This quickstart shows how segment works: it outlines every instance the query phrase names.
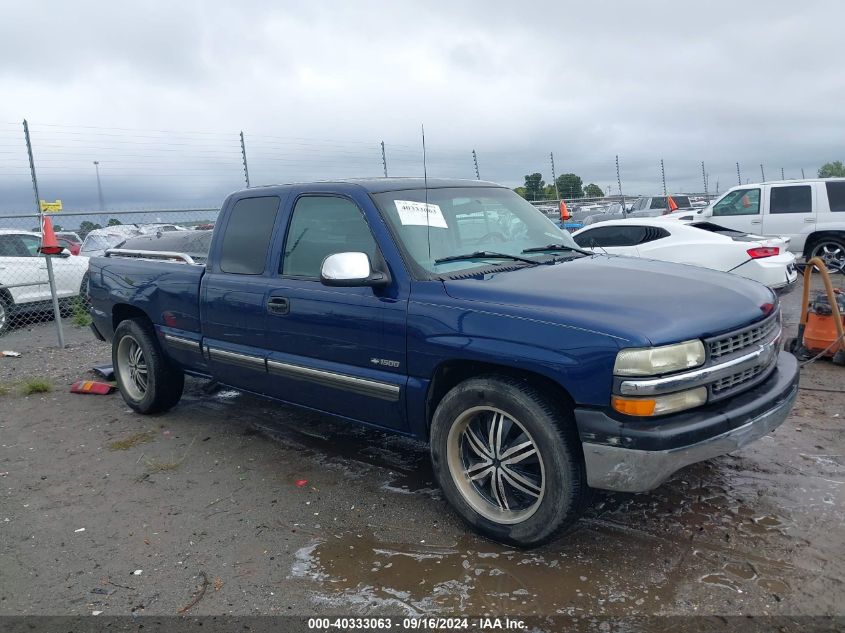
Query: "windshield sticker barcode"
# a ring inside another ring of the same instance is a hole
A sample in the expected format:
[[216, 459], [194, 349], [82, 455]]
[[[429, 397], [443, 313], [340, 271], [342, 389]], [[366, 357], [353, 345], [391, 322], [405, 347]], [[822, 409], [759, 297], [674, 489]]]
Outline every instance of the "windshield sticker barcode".
[[395, 204], [398, 212], [400, 221], [402, 225], [406, 225], [427, 226], [439, 228], [448, 228], [445, 218], [439, 206], [435, 204], [429, 204], [411, 201], [395, 200]]

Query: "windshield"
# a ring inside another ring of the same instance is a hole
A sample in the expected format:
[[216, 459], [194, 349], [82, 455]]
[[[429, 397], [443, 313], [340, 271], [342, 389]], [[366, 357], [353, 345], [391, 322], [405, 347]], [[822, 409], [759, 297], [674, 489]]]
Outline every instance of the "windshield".
[[126, 239], [125, 235], [108, 234], [110, 235], [89, 235], [86, 239], [81, 250], [83, 252], [103, 251], [115, 246]]
[[525, 254], [525, 250], [557, 245], [579, 249], [568, 233], [562, 230], [540, 211], [509, 189], [494, 187], [465, 187], [428, 189], [426, 206], [426, 190], [422, 189], [397, 191], [373, 194], [374, 199], [407, 253], [421, 269], [436, 274], [446, 274], [489, 265], [512, 265], [514, 260], [478, 257], [455, 261], [438, 261], [448, 257], [486, 251], [538, 260], [546, 260], [555, 253], [542, 251]]

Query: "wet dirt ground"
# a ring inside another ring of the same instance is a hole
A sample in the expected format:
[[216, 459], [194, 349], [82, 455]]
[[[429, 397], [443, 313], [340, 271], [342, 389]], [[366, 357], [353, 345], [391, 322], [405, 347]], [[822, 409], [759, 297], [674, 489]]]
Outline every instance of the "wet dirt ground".
[[[21, 351], [21, 358], [0, 358], [0, 475], [0, 614], [175, 614], [186, 608], [189, 614], [597, 614], [736, 614], [845, 615], [845, 369], [821, 361], [803, 369], [799, 400], [789, 420], [775, 433], [733, 454], [684, 469], [652, 494], [601, 494], [573, 532], [540, 549], [522, 552], [476, 537], [455, 517], [434, 486], [425, 445], [226, 390], [207, 395], [201, 382], [190, 381], [181, 405], [165, 415], [146, 417], [131, 412], [119, 396], [79, 396], [67, 392], [74, 379], [94, 377], [87, 368], [109, 360], [109, 348], [81, 329], [69, 329], [67, 349], [57, 350], [51, 322], [0, 338], [0, 348]], [[48, 377], [53, 391], [23, 396], [21, 388], [31, 377]], [[783, 297], [789, 328], [796, 325], [800, 289]]]

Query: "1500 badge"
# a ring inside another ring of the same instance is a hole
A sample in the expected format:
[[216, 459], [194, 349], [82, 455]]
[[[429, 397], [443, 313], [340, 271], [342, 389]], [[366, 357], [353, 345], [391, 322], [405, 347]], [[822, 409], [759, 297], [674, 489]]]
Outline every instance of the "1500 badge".
[[377, 365], [394, 368], [398, 368], [400, 366], [400, 362], [395, 360], [384, 359], [376, 358], [371, 358], [370, 361], [371, 364]]

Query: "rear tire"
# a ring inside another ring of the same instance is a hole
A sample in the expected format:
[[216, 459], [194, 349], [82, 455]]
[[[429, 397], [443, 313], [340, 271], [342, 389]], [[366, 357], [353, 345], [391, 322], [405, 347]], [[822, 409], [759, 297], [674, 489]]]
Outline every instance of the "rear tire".
[[431, 449], [434, 472], [446, 498], [463, 520], [482, 534], [497, 541], [522, 547], [534, 547], [550, 540], [576, 522], [590, 498], [581, 450], [571, 413], [526, 382], [511, 377], [494, 375], [470, 379], [454, 387], [441, 401], [433, 417], [431, 429]]
[[11, 317], [10, 304], [6, 297], [0, 295], [0, 335], [5, 334], [11, 326]]
[[845, 272], [845, 239], [837, 237], [825, 237], [813, 244], [810, 250], [808, 260], [813, 257], [818, 257], [823, 260], [828, 269], [832, 273], [841, 273]]
[[115, 331], [112, 347], [112, 358], [116, 379], [121, 395], [129, 406], [140, 413], [149, 414], [166, 411], [176, 405], [180, 399], [184, 388], [184, 372], [165, 357], [147, 321], [140, 319], [128, 319], [121, 322]]

